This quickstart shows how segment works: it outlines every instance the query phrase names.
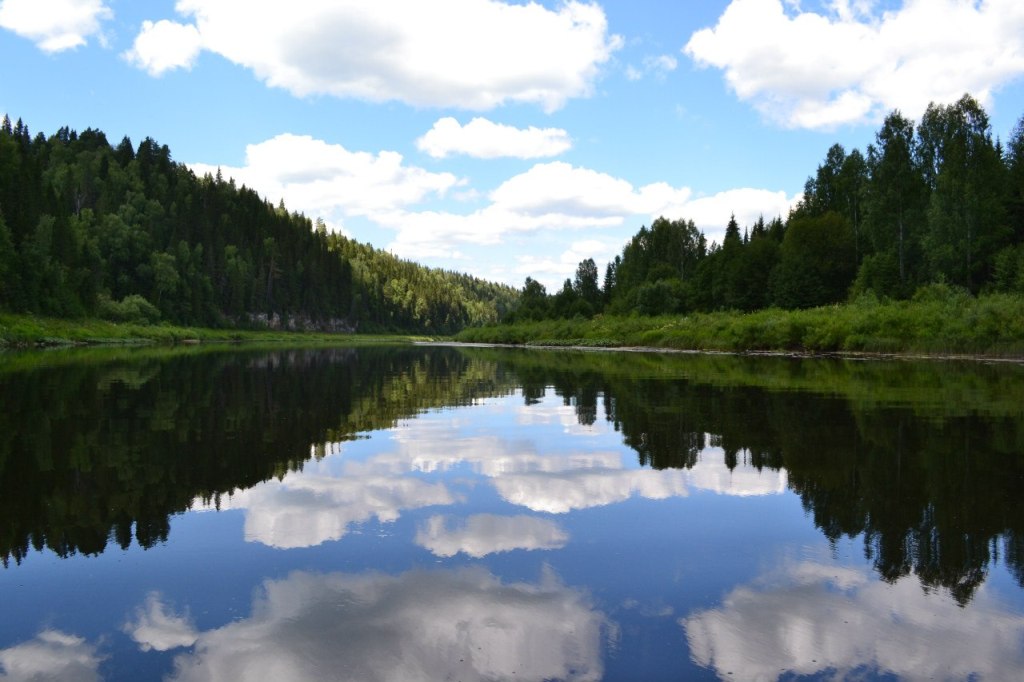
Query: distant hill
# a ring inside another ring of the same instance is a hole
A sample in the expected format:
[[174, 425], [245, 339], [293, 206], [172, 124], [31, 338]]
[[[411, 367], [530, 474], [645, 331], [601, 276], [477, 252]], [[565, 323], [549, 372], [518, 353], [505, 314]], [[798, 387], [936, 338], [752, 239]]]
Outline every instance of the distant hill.
[[218, 175], [198, 177], [187, 167], [172, 160], [170, 149], [148, 137], [135, 148], [128, 137], [111, 146], [103, 132], [89, 128], [81, 133], [63, 127], [50, 137], [31, 136], [27, 125], [4, 118], [0, 127], [0, 310], [66, 317], [96, 316], [114, 320], [227, 327], [268, 325], [302, 328], [449, 333], [470, 325], [497, 321], [519, 296], [515, 289], [457, 273], [427, 268], [329, 232], [322, 224], [264, 199], [254, 190]]

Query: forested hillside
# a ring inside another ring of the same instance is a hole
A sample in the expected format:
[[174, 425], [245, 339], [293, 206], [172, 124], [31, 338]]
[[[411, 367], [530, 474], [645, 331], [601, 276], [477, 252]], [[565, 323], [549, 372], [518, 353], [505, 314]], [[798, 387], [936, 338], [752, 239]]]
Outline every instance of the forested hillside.
[[97, 316], [117, 321], [156, 322], [223, 327], [267, 325], [340, 330], [364, 329], [437, 333], [454, 331], [467, 325], [493, 321], [518, 295], [513, 289], [450, 272], [428, 269], [328, 232], [324, 226], [259, 196], [257, 192], [219, 175], [198, 177], [185, 165], [173, 162], [169, 148], [147, 137], [136, 148], [126, 137], [114, 147], [98, 129], [77, 133], [64, 127], [52, 136], [32, 135], [20, 118], [13, 126], [6, 115], [0, 125], [0, 310], [64, 317]]
[[574, 280], [566, 280], [561, 290], [550, 295], [540, 283], [527, 277], [520, 306], [507, 318], [511, 321], [592, 316], [601, 312], [648, 315], [726, 310], [750, 311], [770, 307], [798, 309], [839, 302], [867, 294], [896, 300], [910, 298], [923, 286], [941, 284], [975, 294], [987, 292], [1024, 292], [1024, 118], [1018, 124], [1005, 148], [993, 138], [987, 114], [973, 98], [965, 96], [952, 105], [930, 105], [917, 126], [898, 112], [890, 113], [865, 153], [834, 145], [806, 184], [803, 199], [789, 215], [743, 227], [730, 219], [721, 244], [710, 244], [692, 221], [659, 219], [641, 229], [607, 267], [602, 278], [592, 258], [579, 263]]
[[442, 333], [450, 333], [472, 325], [496, 322], [518, 301], [519, 292], [512, 287], [487, 281], [461, 273], [429, 268], [396, 257], [391, 254], [337, 234], [327, 236], [331, 250], [338, 253], [351, 265], [356, 286], [352, 307], [354, 317], [360, 321], [360, 328], [370, 331], [419, 329]]

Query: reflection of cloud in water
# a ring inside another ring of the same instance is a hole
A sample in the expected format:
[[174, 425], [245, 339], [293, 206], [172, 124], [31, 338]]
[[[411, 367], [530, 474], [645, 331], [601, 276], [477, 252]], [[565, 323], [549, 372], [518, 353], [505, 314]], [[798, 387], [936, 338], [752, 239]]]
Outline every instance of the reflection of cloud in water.
[[749, 466], [737, 466], [731, 472], [725, 465], [723, 451], [709, 448], [702, 453], [700, 461], [691, 469], [665, 470], [625, 469], [618, 454], [558, 455], [547, 456], [525, 455], [505, 461], [490, 473], [496, 488], [505, 500], [536, 511], [559, 513], [622, 502], [634, 496], [652, 499], [687, 496], [691, 490], [705, 490], [732, 496], [752, 496], [784, 493], [787, 487], [786, 471], [758, 470]]
[[866, 571], [807, 562], [763, 585], [739, 587], [727, 596], [721, 608], [700, 612], [680, 621], [685, 628], [693, 659], [700, 665], [713, 666], [722, 677], [733, 674], [729, 679], [776, 680], [783, 669], [803, 676], [828, 671], [831, 680], [857, 677], [858, 670], [877, 670], [911, 680], [1010, 679], [1024, 669], [1024, 616], [1009, 612], [982, 588], [969, 606], [961, 608], [946, 594], [927, 594], [915, 580], [902, 580], [892, 585], [872, 579]]
[[784, 493], [788, 486], [788, 475], [786, 469], [776, 470], [765, 468], [759, 470], [751, 465], [740, 464], [729, 470], [725, 463], [725, 452], [719, 448], [707, 448], [702, 451], [699, 460], [691, 469], [687, 470], [688, 484], [693, 488], [731, 496], [758, 496]]
[[127, 623], [122, 630], [138, 643], [143, 651], [155, 650], [164, 651], [191, 645], [197, 640], [197, 634], [187, 614], [178, 616], [162, 602], [159, 594], [154, 592], [147, 596], [145, 605], [137, 610], [135, 620]]
[[42, 631], [35, 639], [0, 651], [0, 680], [13, 682], [53, 680], [64, 682], [97, 682], [101, 679], [98, 673], [98, 668], [102, 660], [95, 648], [79, 637], [52, 630]]
[[509, 502], [523, 506], [535, 511], [551, 513], [564, 513], [574, 510], [608, 505], [626, 500], [635, 495], [650, 499], [662, 499], [687, 495], [686, 476], [680, 471], [626, 470], [600, 470], [582, 469], [557, 473], [538, 473], [507, 475], [494, 479], [494, 484], [500, 495]]
[[568, 540], [568, 534], [552, 521], [526, 516], [509, 517], [486, 514], [470, 516], [461, 526], [452, 524], [446, 517], [439, 515], [431, 517], [420, 527], [415, 542], [438, 556], [447, 557], [463, 552], [472, 557], [479, 558], [495, 553], [517, 550], [560, 549]]
[[[273, 481], [236, 493], [220, 507], [246, 509], [245, 539], [280, 548], [308, 547], [344, 537], [351, 525], [376, 518], [383, 522], [396, 520], [403, 511], [456, 502], [443, 483], [429, 483], [411, 474], [444, 474], [462, 470], [490, 479], [503, 499], [534, 511], [561, 513], [622, 502], [636, 496], [652, 499], [687, 496], [693, 490], [705, 490], [727, 495], [746, 496], [784, 493], [787, 487], [786, 471], [761, 470], [742, 464], [729, 471], [720, 448], [705, 449], [693, 469], [661, 470], [627, 468], [625, 461], [633, 453], [611, 446], [607, 449], [559, 450], [554, 448], [580, 448], [580, 440], [570, 439], [545, 443], [546, 452], [540, 452], [536, 438], [506, 438], [496, 435], [463, 432], [460, 412], [449, 418], [432, 417], [404, 422], [388, 436], [395, 449], [361, 460], [345, 460], [342, 454], [331, 455], [299, 472], [288, 473], [281, 482]], [[498, 414], [513, 419], [515, 413]]]
[[337, 477], [298, 472], [289, 474], [279, 483], [267, 483], [236, 493], [227, 501], [221, 500], [221, 508], [246, 508], [245, 539], [279, 548], [307, 547], [343, 537], [351, 524], [366, 521], [373, 517], [383, 522], [396, 521], [402, 511], [436, 505], [450, 505], [455, 501], [445, 486], [438, 483], [432, 484], [415, 478], [372, 475], [344, 475]]
[[522, 426], [535, 426], [553, 424], [560, 424], [564, 433], [576, 436], [599, 436], [614, 430], [612, 426], [603, 418], [595, 420], [593, 424], [581, 424], [575, 406], [551, 402], [526, 406], [520, 406], [516, 412], [516, 422]]
[[177, 657], [174, 680], [189, 681], [240, 680], [286, 682], [327, 679], [337, 680], [402, 681], [458, 679], [465, 680], [596, 680], [602, 677], [601, 632], [606, 620], [584, 596], [549, 577], [540, 584], [504, 584], [481, 568], [452, 572], [412, 572], [399, 576], [294, 573], [284, 580], [267, 581], [255, 600], [251, 617], [199, 635], [194, 652]]

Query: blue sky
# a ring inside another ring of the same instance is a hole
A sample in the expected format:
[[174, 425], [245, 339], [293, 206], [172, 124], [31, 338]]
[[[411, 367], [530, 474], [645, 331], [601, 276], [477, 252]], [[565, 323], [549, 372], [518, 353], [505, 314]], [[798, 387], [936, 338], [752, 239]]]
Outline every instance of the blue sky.
[[174, 159], [202, 173], [217, 170], [335, 229], [406, 258], [520, 286], [527, 274], [556, 289], [583, 258], [593, 257], [601, 267], [633, 233], [659, 215], [694, 220], [711, 240], [720, 239], [731, 213], [743, 224], [785, 213], [834, 142], [864, 150], [885, 114], [896, 108], [917, 120], [929, 101], [951, 102], [967, 91], [979, 98], [990, 114], [994, 134], [1006, 139], [1024, 112], [1024, 3], [1014, 0], [775, 0], [543, 2], [484, 0], [149, 0], [1, 0], [0, 5], [0, 110], [49, 136], [61, 126], [101, 128], [115, 144], [125, 134], [136, 144], [148, 135], [171, 148]]

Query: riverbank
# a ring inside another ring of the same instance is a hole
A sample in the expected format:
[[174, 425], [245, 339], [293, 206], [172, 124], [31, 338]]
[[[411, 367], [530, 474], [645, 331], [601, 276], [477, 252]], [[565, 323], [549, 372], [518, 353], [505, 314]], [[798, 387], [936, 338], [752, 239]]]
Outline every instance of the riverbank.
[[939, 356], [976, 356], [998, 358], [1024, 358], [1024, 296], [994, 295], [977, 298], [946, 292], [909, 301], [880, 302], [868, 297], [853, 303], [795, 311], [770, 309], [749, 313], [726, 312], [654, 317], [626, 316], [597, 316], [593, 319], [549, 320], [466, 329], [456, 336], [457, 342], [541, 346], [566, 346], [622, 348], [634, 347], [696, 351], [879, 354]]
[[87, 345], [174, 345], [208, 343], [312, 343], [335, 344], [394, 342], [410, 342], [429, 338], [407, 335], [373, 335], [261, 330], [218, 329], [156, 325], [121, 324], [97, 319], [66, 319], [38, 317], [27, 315], [0, 314], [0, 348], [22, 348]]

